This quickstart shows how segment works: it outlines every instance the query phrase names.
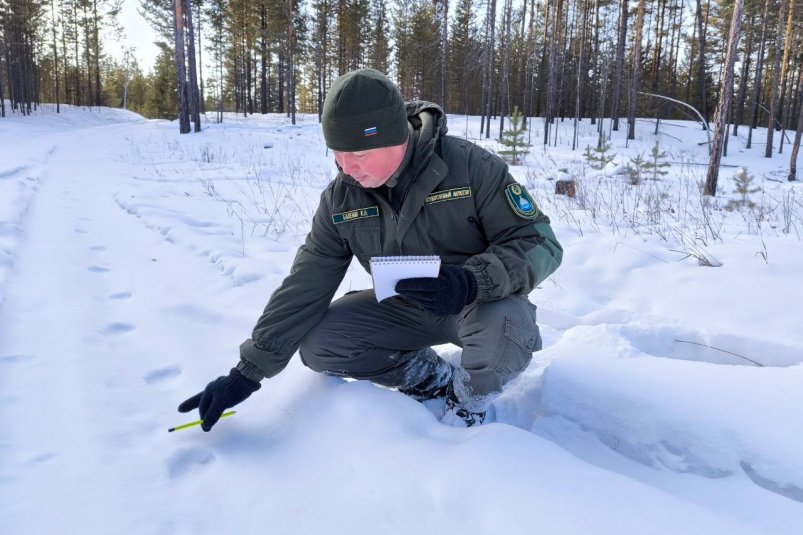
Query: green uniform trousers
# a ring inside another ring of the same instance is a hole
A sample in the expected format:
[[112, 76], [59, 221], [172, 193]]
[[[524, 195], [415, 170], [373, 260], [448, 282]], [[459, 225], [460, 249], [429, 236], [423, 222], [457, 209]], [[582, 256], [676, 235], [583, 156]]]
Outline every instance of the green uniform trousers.
[[416, 350], [435, 345], [451, 343], [462, 348], [461, 367], [468, 373], [457, 373], [461, 384], [455, 384], [455, 392], [461, 402], [465, 397], [488, 398], [501, 392], [503, 385], [526, 368], [535, 352], [543, 347], [536, 321], [536, 308], [525, 296], [515, 295], [494, 301], [469, 304], [457, 315], [439, 316], [423, 309], [411, 300], [396, 296], [378, 303], [373, 290], [351, 292], [332, 303], [322, 321], [305, 336], [299, 347], [303, 364], [320, 373], [367, 380], [389, 387], [409, 388], [425, 382], [433, 365], [417, 361], [422, 352]]

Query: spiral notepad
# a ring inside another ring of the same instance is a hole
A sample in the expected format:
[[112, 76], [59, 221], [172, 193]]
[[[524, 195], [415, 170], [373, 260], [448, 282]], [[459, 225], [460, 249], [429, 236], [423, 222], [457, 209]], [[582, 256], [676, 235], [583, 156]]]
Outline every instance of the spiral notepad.
[[396, 295], [395, 286], [398, 281], [407, 278], [434, 278], [438, 276], [441, 262], [439, 256], [384, 256], [382, 257], [372, 257], [370, 261], [372, 275], [377, 301], [381, 301], [389, 297]]

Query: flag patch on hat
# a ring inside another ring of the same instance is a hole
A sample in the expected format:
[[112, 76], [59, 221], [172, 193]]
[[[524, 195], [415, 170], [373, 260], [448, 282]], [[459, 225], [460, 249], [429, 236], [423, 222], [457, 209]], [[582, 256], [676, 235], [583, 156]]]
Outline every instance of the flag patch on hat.
[[377, 134], [378, 133], [377, 128], [375, 125], [374, 127], [366, 128], [364, 131], [364, 135], [365, 137], [369, 137]]

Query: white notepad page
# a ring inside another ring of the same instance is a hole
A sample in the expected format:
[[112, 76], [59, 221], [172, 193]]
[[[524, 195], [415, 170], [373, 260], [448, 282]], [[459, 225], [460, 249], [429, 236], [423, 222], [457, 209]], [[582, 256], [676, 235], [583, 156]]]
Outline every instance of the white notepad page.
[[395, 289], [396, 283], [402, 279], [411, 278], [436, 278], [439, 274], [441, 262], [439, 256], [384, 256], [370, 258], [371, 270], [377, 302], [398, 294]]

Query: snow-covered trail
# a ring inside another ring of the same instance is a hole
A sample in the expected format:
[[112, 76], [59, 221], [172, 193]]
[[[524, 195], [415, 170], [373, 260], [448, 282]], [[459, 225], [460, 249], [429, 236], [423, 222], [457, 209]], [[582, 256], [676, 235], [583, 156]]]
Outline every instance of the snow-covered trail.
[[[0, 486], [0, 495], [7, 491], [38, 498], [34, 501], [0, 499], [18, 510], [11, 512], [29, 519], [32, 533], [61, 533], [64, 525], [80, 526], [88, 532], [108, 532], [110, 518], [120, 525], [142, 525], [144, 518], [159, 524], [163, 466], [139, 462], [148, 457], [154, 433], [165, 433], [161, 422], [153, 421], [152, 403], [165, 403], [159, 391], [182, 371], [170, 363], [175, 353], [192, 353], [195, 339], [184, 335], [215, 320], [214, 314], [198, 308], [192, 293], [198, 283], [211, 289], [222, 282], [210, 265], [200, 262], [143, 225], [120, 206], [115, 154], [105, 153], [102, 140], [119, 138], [127, 127], [117, 124], [65, 134], [43, 163], [38, 192], [23, 221], [20, 245], [15, 258], [14, 277], [6, 292], [6, 304], [0, 312], [0, 421], [3, 425], [3, 438], [0, 444], [0, 474], [14, 483]], [[86, 160], [84, 148], [88, 143], [101, 148], [97, 158]], [[191, 278], [181, 277], [187, 268], [194, 271]], [[175, 396], [168, 397], [170, 405], [176, 404]], [[99, 504], [105, 513], [97, 515]], [[185, 323], [193, 320], [195, 329]]]
[[[369, 384], [318, 376], [295, 360], [210, 434], [194, 430], [168, 435], [166, 428], [196, 418], [175, 412], [176, 405], [236, 362], [236, 349], [266, 298], [288, 268], [293, 252], [277, 247], [231, 276], [232, 259], [212, 259], [204, 242], [221, 232], [211, 212], [178, 210], [181, 200], [193, 196], [192, 185], [163, 181], [126, 162], [124, 137], [159, 139], [160, 126], [122, 124], [48, 134], [18, 144], [37, 188], [20, 223], [0, 320], [0, 533], [399, 533], [436, 531], [446, 533], [792, 533], [803, 518], [801, 504], [762, 489], [742, 477], [716, 479], [653, 469], [626, 459], [558, 417], [535, 434], [505, 423], [464, 430], [443, 426], [419, 403]], [[535, 378], [527, 376], [521, 403], [534, 403]]]

